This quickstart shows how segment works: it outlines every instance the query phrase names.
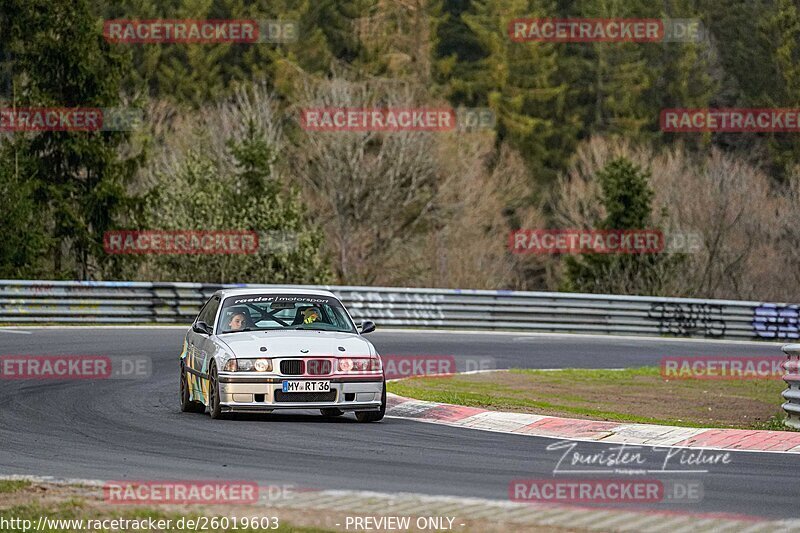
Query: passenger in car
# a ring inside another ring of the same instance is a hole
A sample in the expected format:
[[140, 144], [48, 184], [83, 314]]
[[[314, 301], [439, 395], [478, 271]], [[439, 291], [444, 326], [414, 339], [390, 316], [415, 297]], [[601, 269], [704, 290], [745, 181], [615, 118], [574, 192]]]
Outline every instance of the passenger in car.
[[245, 314], [242, 312], [235, 312], [231, 317], [228, 323], [227, 327], [227, 331], [239, 331], [245, 328], [246, 319]]

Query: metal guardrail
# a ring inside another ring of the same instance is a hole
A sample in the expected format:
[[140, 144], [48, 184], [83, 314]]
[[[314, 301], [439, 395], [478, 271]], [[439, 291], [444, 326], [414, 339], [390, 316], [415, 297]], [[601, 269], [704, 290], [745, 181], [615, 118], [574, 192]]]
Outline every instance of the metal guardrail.
[[800, 344], [789, 344], [782, 347], [783, 352], [787, 355], [787, 360], [782, 364], [787, 373], [783, 375], [783, 379], [787, 384], [788, 388], [782, 392], [782, 396], [786, 401], [781, 405], [788, 416], [784, 421], [785, 425], [796, 429], [800, 429]]
[[[726, 339], [800, 339], [798, 305], [755, 302], [540, 292], [335, 286], [314, 286], [330, 290], [339, 296], [356, 319], [374, 319], [382, 326], [411, 326], [458, 329], [497, 329], [527, 331], [576, 333], [662, 335]], [[125, 282], [92, 282], [0, 280], [0, 324], [44, 323], [189, 323], [197, 313], [201, 304], [215, 291], [223, 287], [269, 288], [275, 285]]]

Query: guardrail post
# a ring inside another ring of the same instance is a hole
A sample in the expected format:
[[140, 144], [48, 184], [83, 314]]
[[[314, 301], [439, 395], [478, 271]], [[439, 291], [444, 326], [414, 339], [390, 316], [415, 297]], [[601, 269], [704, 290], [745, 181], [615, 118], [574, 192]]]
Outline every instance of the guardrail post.
[[787, 373], [783, 375], [783, 380], [787, 383], [788, 388], [782, 392], [782, 396], [786, 401], [782, 406], [787, 415], [787, 417], [784, 422], [786, 426], [796, 429], [800, 429], [800, 344], [789, 344], [782, 347], [783, 352], [787, 355], [787, 360], [782, 364]]

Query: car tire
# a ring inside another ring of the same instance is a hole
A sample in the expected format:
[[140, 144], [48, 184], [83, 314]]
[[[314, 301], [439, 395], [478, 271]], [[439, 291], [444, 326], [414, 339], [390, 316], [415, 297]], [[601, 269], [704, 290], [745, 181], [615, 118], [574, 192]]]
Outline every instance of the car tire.
[[336, 417], [340, 416], [344, 414], [344, 411], [341, 410], [337, 408], [323, 408], [325, 409], [320, 409], [321, 414], [326, 417]]
[[205, 411], [205, 406], [201, 402], [197, 402], [190, 399], [188, 384], [185, 369], [183, 364], [181, 364], [180, 381], [180, 404], [181, 412], [202, 413]]
[[208, 406], [209, 414], [212, 419], [220, 419], [224, 418], [224, 414], [221, 409], [218, 376], [216, 367], [213, 363], [209, 371], [209, 384], [208, 391], [209, 401]]
[[383, 390], [381, 400], [381, 406], [379, 410], [373, 411], [366, 411], [356, 412], [356, 418], [358, 422], [366, 423], [379, 421], [384, 418], [386, 407], [386, 384], [384, 380], [383, 385]]

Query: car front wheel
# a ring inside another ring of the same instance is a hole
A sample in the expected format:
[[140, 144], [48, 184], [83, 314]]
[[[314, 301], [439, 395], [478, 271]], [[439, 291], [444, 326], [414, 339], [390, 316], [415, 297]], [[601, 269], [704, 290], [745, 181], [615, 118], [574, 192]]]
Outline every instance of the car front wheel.
[[373, 411], [367, 411], [355, 412], [357, 421], [363, 423], [380, 421], [384, 417], [386, 408], [386, 384], [384, 380], [381, 401], [381, 406], [379, 410]]
[[224, 417], [221, 409], [218, 376], [216, 366], [212, 364], [209, 374], [209, 386], [208, 393], [209, 401], [208, 405], [210, 417], [213, 419], [220, 419]]

